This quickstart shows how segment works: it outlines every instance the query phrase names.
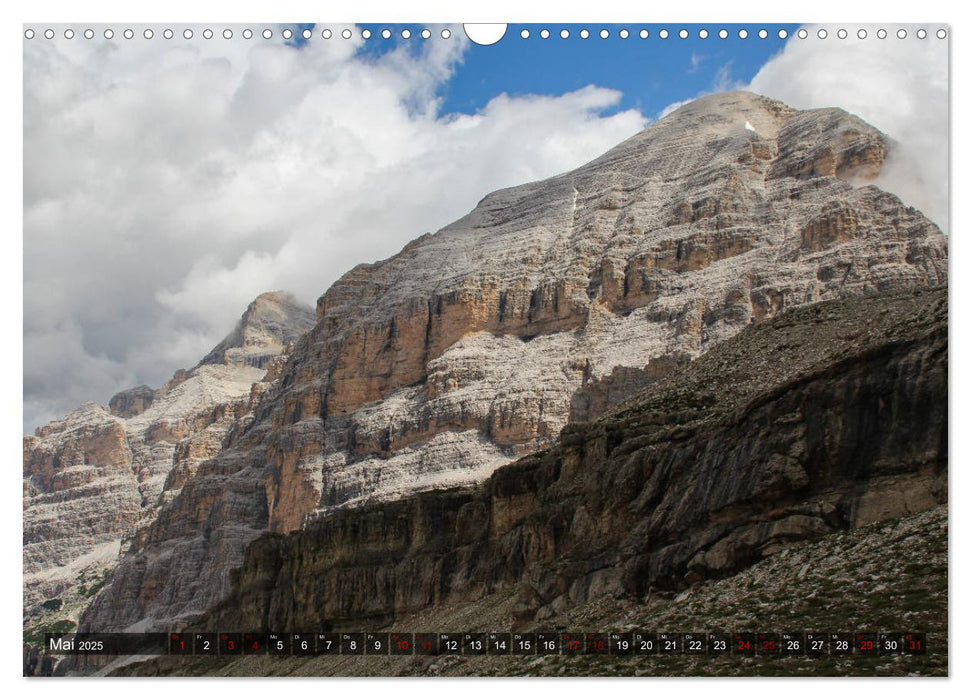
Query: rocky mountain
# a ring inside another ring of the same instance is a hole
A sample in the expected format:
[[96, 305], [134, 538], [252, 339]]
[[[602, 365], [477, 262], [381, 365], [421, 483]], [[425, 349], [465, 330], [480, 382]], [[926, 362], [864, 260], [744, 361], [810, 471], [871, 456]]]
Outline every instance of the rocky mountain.
[[105, 407], [90, 402], [65, 417], [37, 429], [35, 435], [24, 437], [24, 626], [42, 628], [52, 621], [69, 625], [102, 584], [105, 577], [130, 544], [135, 530], [153, 519], [161, 506], [174, 499], [202, 462], [218, 454], [228, 433], [251, 421], [253, 406], [278, 373], [270, 358], [280, 364], [286, 345], [312, 326], [312, 312], [283, 292], [262, 294], [248, 307], [236, 328], [204, 361], [190, 371], [181, 370], [158, 391], [142, 386], [119, 393]]
[[800, 541], [925, 511], [947, 502], [947, 291], [939, 290], [829, 301], [791, 311], [741, 332], [596, 422], [568, 425], [556, 445], [500, 468], [480, 487], [427, 492], [393, 502], [342, 510], [290, 535], [268, 534], [251, 543], [228, 598], [192, 626], [202, 630], [355, 630], [379, 628], [435, 606], [473, 603], [502, 590], [516, 592], [511, 612], [517, 625], [549, 622], [573, 609], [606, 598], [638, 600], [654, 590], [678, 591], [704, 580], [729, 576]]
[[[573, 173], [489, 194], [471, 213], [433, 235], [421, 236], [389, 260], [355, 267], [318, 299], [315, 327], [297, 342], [279, 378], [254, 407], [252, 421], [230, 433], [224, 450], [199, 466], [180, 492], [139, 535], [82, 620], [87, 629], [165, 629], [209, 608], [230, 592], [230, 571], [241, 564], [247, 544], [264, 532], [290, 533], [336, 510], [403, 498], [415, 492], [481, 483], [503, 464], [551, 445], [570, 418], [589, 420], [734, 335], [794, 307], [827, 300], [933, 287], [947, 280], [947, 238], [919, 212], [872, 185], [892, 144], [876, 129], [840, 109], [799, 111], [751, 93], [728, 93], [697, 99]], [[784, 459], [776, 465], [783, 485], [791, 465]], [[391, 514], [423, 502], [419, 499], [388, 507]]]
[[279, 291], [261, 295], [249, 305], [233, 332], [220, 343], [200, 362], [200, 366], [213, 364], [244, 365], [260, 368], [281, 355], [287, 345], [294, 342], [304, 333], [315, 325], [314, 311], [300, 303], [291, 295]]

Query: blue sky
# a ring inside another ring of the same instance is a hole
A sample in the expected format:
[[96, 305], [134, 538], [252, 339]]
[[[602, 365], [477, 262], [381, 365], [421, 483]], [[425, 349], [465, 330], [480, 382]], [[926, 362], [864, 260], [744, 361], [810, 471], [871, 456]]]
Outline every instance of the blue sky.
[[[441, 88], [442, 113], [474, 113], [496, 95], [561, 94], [592, 84], [622, 91], [623, 99], [604, 114], [633, 108], [652, 118], [668, 105], [710, 91], [730, 88], [737, 84], [747, 84], [772, 56], [782, 50], [786, 41], [777, 35], [784, 28], [790, 36], [799, 25], [650, 25], [513, 25], [509, 25], [503, 40], [491, 46], [471, 45], [452, 79]], [[381, 39], [380, 32], [389, 25], [361, 25], [373, 32], [363, 52], [378, 55], [400, 44], [400, 24], [390, 40]], [[687, 39], [681, 39], [674, 32], [683, 27], [690, 31]], [[623, 27], [630, 31], [629, 39], [619, 41], [618, 34]], [[584, 40], [577, 38], [581, 29], [589, 28], [591, 37]], [[609, 40], [600, 39], [599, 32], [605, 28], [611, 33]], [[770, 33], [766, 39], [757, 38], [757, 31], [764, 28]], [[723, 40], [715, 33], [724, 27], [730, 34]], [[710, 35], [702, 40], [697, 33], [704, 27]], [[550, 29], [550, 38], [541, 39], [540, 30]], [[749, 38], [740, 39], [737, 32], [746, 28]], [[570, 31], [570, 39], [559, 38], [562, 29]], [[661, 29], [670, 31], [667, 39], [658, 37]], [[531, 32], [528, 39], [520, 38], [523, 28]], [[638, 34], [646, 28], [649, 37], [642, 40]], [[411, 26], [414, 36], [421, 26]]]

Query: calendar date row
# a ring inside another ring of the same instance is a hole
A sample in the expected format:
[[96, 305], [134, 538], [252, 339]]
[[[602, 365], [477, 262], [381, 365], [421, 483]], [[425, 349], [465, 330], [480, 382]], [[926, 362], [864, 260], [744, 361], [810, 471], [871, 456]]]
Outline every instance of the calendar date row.
[[460, 633], [362, 632], [358, 633], [172, 633], [169, 639], [169, 653], [191, 655], [342, 655], [375, 656], [414, 655], [583, 655], [651, 655], [680, 654], [758, 656], [806, 655], [810, 656], [920, 654], [926, 653], [926, 635], [922, 633], [822, 633], [814, 632], [752, 633], [650, 633], [646, 632], [608, 633], [539, 632], [535, 633]]

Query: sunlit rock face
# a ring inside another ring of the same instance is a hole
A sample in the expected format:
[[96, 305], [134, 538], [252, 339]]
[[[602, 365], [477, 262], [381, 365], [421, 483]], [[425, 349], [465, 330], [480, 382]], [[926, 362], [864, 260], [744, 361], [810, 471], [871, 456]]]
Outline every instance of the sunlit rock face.
[[587, 165], [563, 175], [490, 194], [469, 214], [435, 234], [419, 237], [391, 259], [353, 268], [318, 300], [314, 330], [303, 336], [244, 426], [230, 432], [225, 450], [202, 464], [139, 537], [84, 620], [91, 629], [164, 628], [223, 599], [247, 543], [266, 530], [286, 532], [301, 528], [323, 513], [432, 489], [480, 482], [501, 465], [553, 442], [572, 414], [587, 420], [744, 329], [794, 307], [829, 299], [936, 286], [947, 281], [947, 243], [937, 226], [898, 198], [866, 183], [877, 177], [892, 142], [874, 128], [840, 109], [798, 111], [755, 94], [734, 92], [706, 97], [690, 103]]

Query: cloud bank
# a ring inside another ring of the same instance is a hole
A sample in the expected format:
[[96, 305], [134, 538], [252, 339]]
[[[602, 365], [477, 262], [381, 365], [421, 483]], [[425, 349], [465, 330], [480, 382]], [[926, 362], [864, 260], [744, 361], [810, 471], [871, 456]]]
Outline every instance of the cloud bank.
[[387, 257], [424, 232], [433, 231], [466, 213], [488, 192], [572, 169], [643, 128], [647, 120], [636, 110], [601, 116], [620, 101], [620, 93], [592, 86], [560, 96], [495, 97], [476, 115], [440, 115], [437, 95], [461, 62], [468, 43], [460, 29], [447, 41], [416, 42], [378, 57], [362, 51], [361, 39], [314, 39], [299, 49], [280, 41], [201, 39], [142, 40], [138, 26], [135, 40], [84, 39], [24, 42], [24, 423], [27, 431], [89, 399], [104, 403], [116, 391], [142, 382], [157, 387], [177, 368], [191, 366], [226, 334], [249, 301], [267, 289], [288, 288], [310, 304], [353, 264]]

